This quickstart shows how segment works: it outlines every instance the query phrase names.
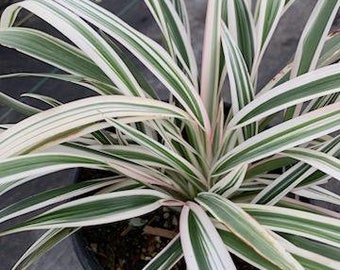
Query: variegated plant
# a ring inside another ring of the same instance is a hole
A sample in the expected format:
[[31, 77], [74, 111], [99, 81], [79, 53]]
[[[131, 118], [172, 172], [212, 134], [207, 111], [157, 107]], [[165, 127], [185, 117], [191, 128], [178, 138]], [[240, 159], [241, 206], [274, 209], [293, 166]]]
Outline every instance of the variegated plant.
[[[99, 95], [64, 104], [43, 95], [29, 95], [52, 106], [45, 112], [0, 93], [1, 102], [27, 115], [26, 119], [14, 125], [2, 125], [0, 136], [0, 195], [39, 176], [69, 168], [82, 167], [113, 172], [112, 177], [82, 182], [62, 189], [51, 190], [16, 203], [0, 210], [0, 222], [58, 203], [60, 204], [6, 231], [0, 235], [29, 230], [42, 229], [48, 230], [23, 256], [13, 269], [25, 269], [46, 250], [84, 226], [104, 224], [140, 216], [164, 205], [181, 209], [179, 233], [144, 269], [170, 269], [183, 255], [189, 269], [235, 269], [230, 252], [261, 269], [340, 269], [340, 229], [339, 214], [298, 200], [299, 196], [340, 205], [339, 195], [320, 186], [332, 178], [340, 180], [340, 136], [336, 135], [340, 122], [339, 88], [340, 84], [340, 33], [327, 35], [340, 4], [339, 0], [319, 0], [309, 18], [292, 61], [262, 89], [256, 91], [258, 67], [281, 17], [295, 0], [258, 0], [253, 13], [250, 0], [208, 0], [202, 64], [198, 69], [190, 41], [190, 29], [184, 0], [145, 0], [164, 37], [164, 47], [134, 29], [113, 14], [88, 0], [27, 0], [8, 7], [1, 17], [0, 43], [52, 65], [65, 72], [60, 74], [8, 74], [1, 77], [37, 76], [58, 79], [89, 88]], [[63, 33], [73, 44], [69, 44], [37, 30], [14, 26], [20, 9], [25, 9], [44, 20]], [[150, 70], [170, 93], [170, 102], [161, 101], [154, 90], [116, 44], [124, 47]], [[226, 76], [231, 97], [231, 110], [227, 114], [223, 108], [223, 94]], [[269, 124], [274, 117], [280, 120], [279, 124]]]

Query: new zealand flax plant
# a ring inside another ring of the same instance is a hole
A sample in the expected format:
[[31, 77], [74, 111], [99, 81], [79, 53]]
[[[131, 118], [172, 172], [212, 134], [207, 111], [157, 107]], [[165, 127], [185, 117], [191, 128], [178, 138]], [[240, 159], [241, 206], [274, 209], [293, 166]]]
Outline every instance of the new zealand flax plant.
[[[340, 5], [338, 0], [318, 0], [302, 34], [292, 61], [262, 89], [256, 88], [259, 66], [280, 19], [295, 0], [258, 0], [253, 12], [251, 6], [256, 1], [242, 0], [208, 0], [202, 61], [201, 68], [197, 66], [190, 40], [190, 28], [184, 0], [144, 0], [165, 38], [162, 46], [128, 25], [116, 16], [89, 0], [27, 0], [9, 6], [1, 16], [0, 43], [65, 71], [59, 74], [8, 74], [1, 76], [36, 76], [53, 78], [92, 89], [98, 95], [62, 104], [50, 97], [30, 95], [49, 104], [52, 108], [42, 111], [1, 93], [1, 102], [26, 114], [27, 118], [14, 125], [2, 125], [0, 136], [0, 194], [5, 193], [39, 176], [71, 168], [82, 167], [112, 172], [112, 177], [87, 181], [35, 195], [0, 210], [1, 222], [50, 206], [50, 208], [5, 231], [1, 235], [29, 230], [46, 229], [46, 233], [26, 252], [12, 269], [25, 269], [45, 251], [82, 227], [111, 223], [140, 216], [163, 206], [180, 208], [179, 234], [143, 269], [170, 269], [183, 255], [188, 269], [236, 269], [230, 255], [232, 253], [260, 269], [340, 269], [340, 229], [339, 214], [298, 200], [298, 196], [340, 205], [339, 195], [320, 186], [333, 178], [340, 180], [340, 137], [337, 133], [340, 122], [339, 90], [340, 86], [340, 34], [328, 32]], [[35, 29], [14, 26], [20, 10], [26, 10], [50, 24], [68, 38], [68, 43]], [[129, 59], [131, 53], [164, 85], [171, 95], [168, 102], [161, 101], [153, 88]], [[231, 109], [227, 114], [224, 110], [223, 91], [230, 91]]]

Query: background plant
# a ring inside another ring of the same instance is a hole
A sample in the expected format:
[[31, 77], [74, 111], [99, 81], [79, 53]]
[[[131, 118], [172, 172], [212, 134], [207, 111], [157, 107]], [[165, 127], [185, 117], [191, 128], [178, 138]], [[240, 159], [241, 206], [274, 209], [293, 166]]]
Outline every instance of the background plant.
[[[98, 96], [63, 104], [52, 98], [34, 94], [29, 95], [53, 107], [45, 111], [22, 103], [2, 93], [0, 101], [27, 115], [26, 119], [14, 125], [2, 125], [0, 136], [0, 195], [39, 176], [68, 168], [83, 167], [114, 172], [112, 177], [82, 182], [65, 188], [47, 191], [9, 206], [0, 211], [0, 222], [59, 203], [54, 207], [5, 231], [1, 235], [28, 230], [45, 229], [49, 230], [20, 258], [14, 269], [24, 269], [48, 249], [83, 226], [98, 225], [140, 216], [164, 205], [181, 208], [180, 233], [144, 269], [170, 269], [183, 255], [189, 269], [235, 269], [229, 251], [261, 269], [339, 269], [340, 226], [337, 213], [299, 201], [294, 195], [339, 204], [339, 196], [319, 186], [331, 178], [340, 179], [339, 136], [335, 135], [340, 123], [339, 88], [340, 84], [339, 33], [327, 35], [340, 3], [334, 0], [318, 1], [302, 34], [294, 59], [262, 89], [256, 90], [258, 68], [280, 18], [294, 1], [258, 0], [252, 13], [250, 0], [208, 0], [202, 66], [198, 69], [190, 41], [190, 29], [184, 0], [144, 0], [164, 35], [164, 47], [127, 25], [116, 16], [87, 0], [27, 0], [8, 7], [1, 17], [0, 43], [50, 64], [65, 72], [61, 74], [14, 74], [2, 76], [30, 76], [49, 77], [84, 86], [96, 92]], [[14, 26], [20, 9], [26, 9], [62, 32], [73, 44], [67, 43], [38, 30]], [[170, 102], [160, 101], [155, 91], [119, 47], [126, 49], [157, 77], [170, 93]], [[222, 94], [227, 75], [231, 101], [231, 112], [224, 112]], [[279, 119], [279, 124], [268, 126], [274, 117]], [[97, 33], [92, 26], [102, 31]]]

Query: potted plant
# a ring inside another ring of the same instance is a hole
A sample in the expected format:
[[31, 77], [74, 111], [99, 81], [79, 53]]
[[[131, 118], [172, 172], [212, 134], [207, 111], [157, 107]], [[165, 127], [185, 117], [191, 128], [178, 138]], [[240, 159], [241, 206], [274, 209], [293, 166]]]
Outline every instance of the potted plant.
[[[251, 1], [231, 0], [208, 0], [202, 62], [200, 76], [190, 41], [189, 23], [183, 0], [145, 0], [164, 36], [164, 47], [132, 28], [117, 17], [89, 0], [28, 0], [9, 6], [1, 16], [0, 43], [62, 69], [66, 74], [40, 74], [91, 88], [98, 96], [61, 104], [49, 97], [36, 96], [54, 108], [42, 111], [1, 94], [1, 101], [29, 115], [26, 119], [14, 125], [1, 125], [0, 142], [1, 194], [42, 175], [69, 168], [82, 167], [112, 172], [112, 176], [83, 182], [61, 189], [50, 191], [16, 203], [0, 211], [1, 222], [50, 206], [58, 204], [4, 231], [0, 235], [30, 230], [47, 229], [46, 233], [26, 252], [13, 269], [25, 269], [44, 252], [82, 227], [106, 224], [137, 217], [165, 206], [180, 210], [179, 232], [162, 251], [147, 264], [143, 269], [169, 269], [183, 256], [188, 269], [236, 269], [230, 255], [232, 253], [260, 269], [339, 269], [340, 224], [338, 213], [298, 200], [297, 196], [339, 204], [339, 195], [320, 186], [332, 178], [340, 179], [339, 140], [340, 107], [338, 102], [340, 83], [339, 37], [337, 33], [326, 37], [340, 4], [340, 0], [318, 1], [302, 34], [294, 59], [262, 89], [256, 89], [259, 64], [281, 16], [294, 1], [279, 1], [259, 0], [252, 14]], [[73, 45], [37, 30], [12, 26], [21, 9], [25, 9], [46, 21], [64, 34]], [[126, 50], [154, 74], [170, 93], [169, 102], [161, 101], [154, 90], [139, 72]], [[230, 113], [223, 111], [223, 91], [227, 76], [231, 102]]]

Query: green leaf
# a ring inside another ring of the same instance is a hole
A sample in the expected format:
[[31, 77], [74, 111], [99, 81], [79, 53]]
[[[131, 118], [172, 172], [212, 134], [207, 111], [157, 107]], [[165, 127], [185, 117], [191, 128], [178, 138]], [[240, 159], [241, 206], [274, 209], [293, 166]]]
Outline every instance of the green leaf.
[[279, 207], [263, 205], [249, 204], [239, 204], [239, 206], [249, 214], [263, 226], [273, 231], [282, 232], [305, 237], [309, 239], [315, 240], [335, 247], [340, 248], [340, 225], [337, 219], [310, 213], [303, 211], [295, 210], [288, 208]]
[[153, 211], [160, 207], [165, 200], [170, 198], [163, 193], [157, 191], [143, 189], [145, 190], [133, 190], [121, 191], [105, 194], [95, 195], [65, 203], [45, 212], [38, 216], [0, 233], [0, 235], [5, 235], [11, 233], [29, 230], [75, 227], [91, 226], [96, 225], [111, 223], [136, 217]]
[[75, 75], [82, 76], [103, 82], [110, 83], [109, 79], [100, 69], [96, 64], [81, 51], [77, 48], [69, 44], [40, 31], [34, 29], [24, 28], [12, 27], [10, 28], [1, 28], [0, 33], [0, 44], [17, 50], [30, 56], [52, 65], [62, 70]]
[[218, 109], [217, 105], [221, 99], [221, 93], [219, 88], [220, 78], [219, 79], [221, 44], [220, 30], [222, 19], [221, 20], [222, 4], [223, 0], [214, 0], [209, 2], [207, 8], [203, 47], [201, 72], [200, 93], [203, 101], [208, 113], [211, 123], [215, 123], [217, 117]]
[[227, 10], [227, 19], [226, 23], [233, 39], [237, 45], [246, 64], [247, 70], [250, 74], [252, 67], [254, 58], [255, 50], [255, 28], [254, 19], [251, 13], [251, 8], [247, 4], [245, 0], [226, 0]]
[[[308, 177], [312, 175], [317, 169], [312, 168], [310, 164], [305, 164], [307, 157], [303, 157], [303, 159], [299, 158], [300, 162], [296, 164], [292, 167], [286, 170], [282, 175], [277, 178], [264, 189], [253, 199], [252, 203], [265, 204], [274, 204], [284, 197], [287, 193], [291, 191]], [[321, 146], [318, 150], [327, 153], [330, 155], [335, 154], [339, 151], [340, 143], [340, 135], [332, 140]], [[309, 184], [313, 184], [310, 181]], [[289, 156], [292, 158], [294, 156]], [[288, 152], [291, 150], [287, 150]]]
[[0, 134], [0, 156], [7, 157], [22, 153], [27, 153], [38, 148], [55, 145], [68, 140], [103, 128], [109, 125], [103, 121], [108, 118], [113, 117], [145, 117], [150, 119], [176, 117], [191, 119], [188, 115], [178, 108], [167, 103], [144, 98], [119, 96], [102, 96], [100, 97], [91, 97], [68, 103], [34, 115], [20, 122], [4, 132]]
[[270, 91], [268, 91], [258, 96], [249, 104], [238, 113], [234, 117], [228, 125], [231, 126], [239, 124], [243, 126], [280, 111], [293, 105], [300, 104], [306, 101], [323, 96], [338, 93], [340, 89], [340, 64], [333, 64], [335, 65], [328, 66], [298, 77], [276, 87]]
[[219, 235], [211, 221], [205, 212], [196, 204], [188, 201], [187, 206], [183, 206], [180, 219], [180, 232], [182, 247], [187, 266], [190, 266], [191, 269], [204, 270], [208, 270], [225, 269], [236, 270], [231, 258]]
[[233, 167], [245, 162], [250, 163], [272, 155], [327, 134], [332, 132], [338, 130], [338, 124], [340, 120], [340, 108], [337, 103], [295, 118], [291, 120], [278, 125], [263, 132], [242, 143], [238, 146], [222, 157], [216, 163], [212, 169], [213, 173], [213, 176], [221, 175], [233, 168]]
[[181, 246], [180, 237], [176, 236], [166, 247], [162, 249], [162, 251], [157, 254], [143, 269], [144, 270], [167, 270], [172, 268], [176, 263], [178, 261], [183, 257], [182, 247]]
[[297, 269], [304, 269], [279, 243], [258, 223], [248, 214], [238, 206], [230, 201], [218, 195], [211, 193], [200, 193], [195, 200], [206, 209], [210, 214], [224, 225], [243, 242], [250, 246], [258, 253], [280, 268], [288, 270]]
[[69, 236], [76, 232], [79, 229], [69, 228], [62, 228], [58, 229], [52, 229], [48, 231], [39, 238], [22, 256], [16, 263], [12, 270], [24, 270], [29, 268], [29, 267], [49, 250], [56, 245]]
[[[231, 97], [233, 114], [237, 116], [237, 113], [254, 99], [254, 91], [247, 68], [240, 51], [236, 45], [233, 41], [225, 25], [222, 25], [222, 41], [228, 74], [229, 80]], [[253, 136], [257, 133], [257, 127], [255, 123], [244, 128], [243, 129], [244, 134], [244, 138], [247, 139]]]
[[8, 220], [43, 208], [87, 193], [98, 190], [117, 183], [121, 182], [127, 178], [112, 178], [101, 179], [88, 181], [79, 183], [69, 186], [56, 189], [49, 190], [23, 199], [0, 210], [0, 223], [4, 222]]
[[73, 0], [55, 0], [60, 4], [91, 23], [101, 29], [120, 43], [125, 47], [145, 65], [161, 81], [191, 115], [198, 119], [198, 120], [209, 132], [210, 126], [207, 114], [203, 104], [195, 88], [190, 81], [165, 50], [154, 41], [134, 29], [125, 23], [115, 15], [88, 0], [79, 1]]
[[293, 66], [291, 74], [291, 78], [298, 76], [307, 72], [315, 69], [323, 46], [327, 35], [340, 5], [340, 1], [336, 0], [330, 0], [326, 1], [322, 0], [319, 0], [316, 5], [311, 15], [301, 36], [295, 56], [293, 63]]

